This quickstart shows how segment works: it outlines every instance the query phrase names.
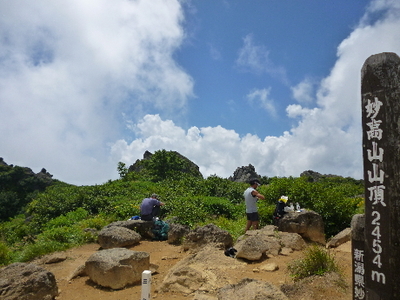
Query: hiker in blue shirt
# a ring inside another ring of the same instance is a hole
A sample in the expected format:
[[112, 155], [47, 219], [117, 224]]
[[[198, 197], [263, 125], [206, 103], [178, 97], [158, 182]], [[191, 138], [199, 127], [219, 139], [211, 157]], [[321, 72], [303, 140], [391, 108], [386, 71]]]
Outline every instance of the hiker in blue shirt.
[[160, 207], [164, 205], [164, 203], [158, 200], [159, 196], [157, 194], [152, 194], [149, 198], [145, 198], [142, 202], [140, 208], [141, 219], [147, 221], [153, 221], [154, 218], [159, 215], [160, 211]]

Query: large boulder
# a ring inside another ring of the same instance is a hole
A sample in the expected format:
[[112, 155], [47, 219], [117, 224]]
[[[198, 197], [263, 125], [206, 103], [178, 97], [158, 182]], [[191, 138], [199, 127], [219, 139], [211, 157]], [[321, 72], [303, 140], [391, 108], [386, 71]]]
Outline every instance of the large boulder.
[[285, 300], [289, 300], [284, 293], [280, 291], [280, 289], [270, 283], [254, 279], [244, 278], [239, 283], [235, 284], [231, 284], [219, 289], [217, 295], [219, 300], [231, 300], [240, 299], [253, 300], [264, 299]]
[[243, 239], [236, 244], [234, 248], [237, 250], [236, 257], [237, 258], [243, 258], [249, 260], [259, 260], [262, 256], [269, 248], [267, 242], [260, 238], [256, 236], [250, 236], [244, 239]]
[[190, 232], [190, 228], [187, 226], [182, 225], [177, 223], [171, 223], [170, 226], [168, 233], [168, 243], [171, 244], [181, 244], [183, 240], [184, 237]]
[[293, 211], [286, 213], [283, 218], [279, 220], [278, 226], [278, 230], [280, 231], [300, 234], [304, 239], [308, 241], [315, 242], [325, 245], [325, 236], [323, 219], [320, 215], [313, 211], [306, 210], [301, 212]]
[[85, 263], [85, 273], [89, 276], [92, 281], [101, 286], [116, 289], [121, 289], [131, 284], [140, 283], [143, 270], [149, 270], [150, 264], [150, 257], [149, 253], [129, 250], [124, 248], [114, 248], [112, 249], [102, 250], [91, 255]]
[[282, 249], [286, 248], [294, 250], [301, 250], [305, 248], [306, 244], [303, 238], [299, 234], [295, 233], [279, 232], [275, 226], [269, 225], [257, 230], [252, 230], [248, 231], [243, 235], [239, 237], [234, 247], [237, 251], [236, 258], [241, 258], [252, 261], [261, 259], [263, 255], [273, 255], [275, 256], [281, 254]]
[[213, 224], [208, 224], [208, 225], [197, 228], [191, 231], [186, 235], [182, 246], [184, 250], [196, 250], [206, 245], [213, 245], [218, 248], [223, 249], [230, 248], [233, 244], [233, 239], [229, 232], [221, 229]]
[[98, 242], [103, 249], [119, 248], [123, 247], [130, 246], [137, 244], [141, 239], [141, 235], [133, 230], [124, 227], [114, 226], [109, 226], [111, 227], [106, 227], [101, 230], [98, 235]]
[[154, 227], [154, 222], [150, 221], [138, 220], [129, 220], [125, 221], [118, 221], [111, 223], [103, 228], [106, 228], [115, 226], [127, 228], [135, 231], [145, 238], [153, 238], [152, 230]]
[[58, 294], [58, 288], [54, 274], [41, 267], [31, 263], [14, 263], [12, 264], [0, 269], [0, 299], [9, 300], [53, 300]]

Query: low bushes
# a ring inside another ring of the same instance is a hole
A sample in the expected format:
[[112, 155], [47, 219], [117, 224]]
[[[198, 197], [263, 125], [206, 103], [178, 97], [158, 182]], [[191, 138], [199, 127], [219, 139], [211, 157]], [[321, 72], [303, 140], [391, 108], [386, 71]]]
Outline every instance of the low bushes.
[[333, 272], [341, 273], [337, 263], [332, 255], [324, 248], [320, 246], [316, 245], [312, 245], [304, 250], [304, 258], [294, 261], [288, 265], [288, 271], [294, 280], [298, 280], [315, 275], [322, 275], [326, 273]]

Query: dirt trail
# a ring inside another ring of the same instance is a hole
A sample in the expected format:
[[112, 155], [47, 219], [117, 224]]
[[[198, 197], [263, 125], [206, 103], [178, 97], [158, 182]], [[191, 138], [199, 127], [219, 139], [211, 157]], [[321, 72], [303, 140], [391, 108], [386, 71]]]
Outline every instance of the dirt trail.
[[[131, 286], [121, 290], [115, 290], [99, 287], [89, 280], [89, 277], [79, 277], [69, 281], [70, 276], [79, 266], [83, 265], [90, 255], [99, 250], [99, 244], [89, 244], [66, 251], [67, 259], [59, 263], [41, 265], [50, 271], [55, 275], [60, 292], [56, 300], [139, 300], [141, 297], [141, 286], [137, 285]], [[318, 299], [341, 300], [352, 299], [351, 288], [351, 243], [347, 243], [333, 250], [337, 260], [344, 272], [345, 280], [349, 287], [344, 294], [329, 278], [317, 278], [309, 282], [307, 286], [303, 286], [295, 291], [294, 295], [289, 298], [292, 300], [311, 300]], [[169, 269], [183, 258], [190, 254], [181, 251], [181, 247], [168, 244], [167, 242], [149, 241], [141, 241], [140, 244], [130, 248], [136, 251], [144, 251], [150, 253], [150, 262], [159, 266], [157, 273], [152, 276], [152, 299], [165, 299], [186, 300], [191, 299], [194, 297], [181, 294], [170, 293], [166, 294], [158, 294], [157, 290]], [[268, 262], [275, 263], [279, 266], [279, 270], [272, 272], [261, 272], [257, 269], [267, 261], [263, 261], [245, 265], [242, 270], [233, 272], [231, 275], [237, 282], [246, 277], [266, 281], [279, 286], [286, 283], [292, 283], [286, 271], [287, 263], [294, 259], [298, 259], [303, 253], [296, 251], [287, 256], [280, 255], [275, 257], [268, 258]]]

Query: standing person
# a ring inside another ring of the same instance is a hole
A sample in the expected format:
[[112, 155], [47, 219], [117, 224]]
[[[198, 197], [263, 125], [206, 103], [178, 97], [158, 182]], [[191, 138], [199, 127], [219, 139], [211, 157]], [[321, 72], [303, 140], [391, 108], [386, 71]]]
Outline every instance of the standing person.
[[245, 232], [251, 228], [251, 227], [254, 229], [258, 229], [259, 221], [259, 216], [258, 212], [257, 203], [258, 199], [265, 199], [264, 195], [260, 194], [256, 189], [257, 189], [257, 187], [261, 185], [259, 180], [258, 179], [254, 179], [249, 182], [250, 186], [245, 191], [243, 195], [244, 195], [246, 207], [247, 222], [245, 230]]
[[163, 206], [164, 204], [163, 202], [159, 201], [159, 197], [157, 194], [153, 194], [149, 198], [145, 198], [142, 202], [140, 208], [141, 219], [147, 221], [152, 221], [154, 217], [158, 216], [160, 212], [160, 206]]

